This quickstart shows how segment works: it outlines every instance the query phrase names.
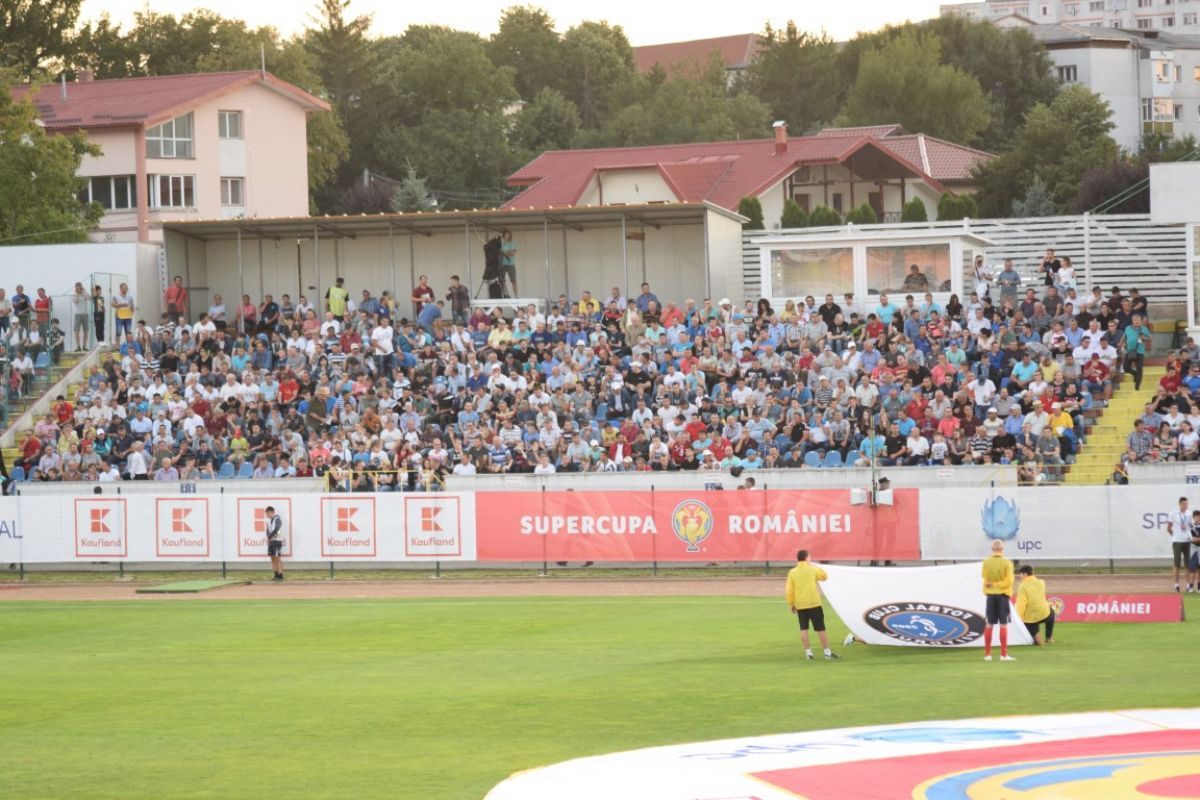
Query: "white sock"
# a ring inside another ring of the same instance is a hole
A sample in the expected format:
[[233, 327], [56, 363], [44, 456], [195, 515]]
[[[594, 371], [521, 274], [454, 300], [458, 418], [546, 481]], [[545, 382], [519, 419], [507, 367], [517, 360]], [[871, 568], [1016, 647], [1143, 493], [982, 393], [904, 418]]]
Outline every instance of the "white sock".
[[811, 657], [813, 654], [811, 649], [806, 649], [805, 652], [806, 656], [807, 656]]
[[825, 648], [824, 651], [824, 655], [828, 656], [831, 655], [831, 649], [829, 648]]

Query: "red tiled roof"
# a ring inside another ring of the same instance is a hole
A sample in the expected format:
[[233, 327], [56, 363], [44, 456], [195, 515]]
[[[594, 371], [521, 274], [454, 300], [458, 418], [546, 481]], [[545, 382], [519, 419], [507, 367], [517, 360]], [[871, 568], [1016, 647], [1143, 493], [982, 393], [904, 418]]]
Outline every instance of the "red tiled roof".
[[758, 49], [759, 37], [755, 34], [741, 34], [722, 37], [637, 47], [633, 49], [635, 66], [641, 73], [649, 72], [657, 63], [669, 72], [675, 67], [692, 64], [703, 67], [715, 51], [728, 68], [739, 69], [748, 65]]
[[[972, 165], [992, 156], [927, 136], [864, 136], [858, 129], [826, 130], [822, 135], [790, 138], [787, 153], [776, 156], [774, 139], [620, 148], [544, 152], [509, 178], [509, 185], [529, 187], [505, 207], [560, 207], [576, 205], [597, 172], [634, 169], [657, 169], [679, 200], [693, 202], [707, 201], [733, 211], [742, 197], [757, 195], [801, 166], [840, 163], [859, 150], [870, 147], [885, 154], [914, 177], [919, 177], [941, 192], [943, 182], [968, 182]], [[896, 130], [899, 126], [878, 126], [862, 130]], [[925, 157], [921, 152], [921, 139], [925, 146]]]
[[[330, 109], [326, 102], [285, 81], [258, 71], [239, 71], [76, 82], [66, 84], [66, 102], [62, 98], [62, 85], [57, 83], [39, 86], [33, 99], [39, 116], [49, 130], [66, 130], [108, 127], [128, 127], [154, 124], [181, 114], [205, 101], [253, 84], [259, 84], [296, 102], [311, 111]], [[14, 97], [21, 99], [29, 93], [29, 86], [17, 86], [12, 89]]]
[[900, 125], [896, 124], [885, 125], [827, 128], [817, 132], [814, 136], [823, 137], [870, 136], [879, 138], [891, 136], [898, 133], [902, 130]]

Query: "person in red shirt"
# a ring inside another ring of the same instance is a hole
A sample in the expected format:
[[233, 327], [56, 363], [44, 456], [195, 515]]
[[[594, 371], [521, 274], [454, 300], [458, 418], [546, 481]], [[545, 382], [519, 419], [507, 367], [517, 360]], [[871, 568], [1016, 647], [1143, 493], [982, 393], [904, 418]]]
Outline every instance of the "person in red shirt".
[[1181, 386], [1182, 382], [1178, 372], [1174, 367], [1168, 366], [1166, 374], [1159, 380], [1159, 386], [1170, 393], [1174, 393], [1178, 392]]
[[280, 382], [279, 397], [281, 404], [287, 405], [292, 403], [299, 394], [299, 383], [294, 375], [289, 371]]
[[183, 277], [176, 275], [164, 294], [164, 304], [172, 322], [176, 322], [179, 316], [186, 316], [188, 312], [188, 302], [189, 298], [187, 289], [183, 285]]
[[43, 444], [39, 438], [31, 430], [27, 432], [26, 437], [22, 444], [22, 457], [17, 466], [23, 465], [27, 471], [35, 467], [43, 449]]
[[919, 389], [914, 388], [911, 401], [904, 407], [910, 419], [917, 421], [923, 420], [925, 416], [925, 412], [928, 406], [928, 401]]
[[690, 441], [696, 441], [707, 431], [707, 427], [704, 422], [700, 419], [699, 415], [695, 415], [692, 419], [685, 427], [685, 431], [688, 436]]
[[71, 423], [73, 421], [74, 409], [73, 405], [60, 394], [54, 406], [54, 412], [57, 420], [60, 425]]
[[37, 296], [34, 303], [34, 309], [37, 322], [42, 326], [48, 325], [52, 306], [51, 298], [47, 295], [44, 288], [37, 289]]

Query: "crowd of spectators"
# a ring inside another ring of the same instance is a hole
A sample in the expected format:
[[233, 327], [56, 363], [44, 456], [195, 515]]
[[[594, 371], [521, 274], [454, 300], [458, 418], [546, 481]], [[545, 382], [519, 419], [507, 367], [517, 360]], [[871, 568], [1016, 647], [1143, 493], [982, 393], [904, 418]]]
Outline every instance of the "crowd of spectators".
[[[328, 476], [332, 487], [353, 491], [438, 490], [448, 474], [766, 469], [816, 466], [1014, 464], [1025, 481], [1052, 479], [1074, 456], [1085, 435], [1085, 413], [1111, 396], [1113, 380], [1123, 368], [1139, 381], [1148, 334], [1146, 299], [1135, 290], [1078, 293], [1069, 261], [1048, 253], [1039, 282], [1024, 287], [1012, 267], [976, 268], [975, 292], [940, 305], [931, 294], [873, 295], [861, 306], [853, 295], [796, 298], [782, 303], [659, 298], [647, 283], [630, 298], [617, 286], [601, 296], [559, 297], [544, 314], [534, 305], [506, 317], [499, 309], [472, 308], [469, 293], [457, 278], [438, 293], [422, 275], [405, 310], [388, 292], [351, 294], [340, 277], [315, 304], [307, 296], [245, 297], [231, 310], [217, 294], [208, 309], [196, 314], [177, 279], [168, 290], [159, 324], [137, 319], [91, 373], [74, 403], [62, 397], [24, 438], [19, 465], [35, 480], [190, 480], [233, 475], [254, 478]], [[1130, 439], [1130, 457], [1150, 458], [1167, 428], [1179, 457], [1196, 457], [1200, 415], [1192, 405], [1147, 423], [1152, 440]], [[1187, 379], [1163, 387], [1156, 410], [1200, 390], [1200, 372], [1194, 362]]]

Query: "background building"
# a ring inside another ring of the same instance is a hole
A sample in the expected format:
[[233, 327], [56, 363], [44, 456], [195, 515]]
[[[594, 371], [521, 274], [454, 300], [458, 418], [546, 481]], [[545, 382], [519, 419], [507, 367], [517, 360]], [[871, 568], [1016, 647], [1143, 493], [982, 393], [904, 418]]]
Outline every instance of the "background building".
[[1200, 34], [1200, 4], [1193, 0], [988, 0], [984, 2], [973, 2], [943, 5], [939, 9], [941, 15], [960, 15], [975, 19], [995, 21], [1016, 15], [1027, 19], [1034, 24], [1061, 24], [1141, 30], [1172, 30]]
[[[34, 99], [39, 117], [49, 131], [86, 131], [89, 141], [101, 147], [102, 155], [84, 158], [79, 175], [88, 179], [83, 196], [107, 209], [96, 237], [103, 241], [161, 241], [162, 223], [187, 219], [293, 216], [308, 214], [307, 114], [329, 110], [328, 104], [293, 85], [260, 71], [242, 71], [94, 81], [85, 73], [78, 82], [39, 86]], [[16, 87], [13, 94], [23, 98], [30, 88]]]
[[633, 48], [634, 62], [639, 72], [648, 73], [658, 65], [670, 76], [683, 71], [704, 69], [715, 53], [725, 65], [728, 79], [730, 83], [747, 68], [757, 53], [761, 38], [755, 34], [741, 34], [723, 37], [643, 46]]

